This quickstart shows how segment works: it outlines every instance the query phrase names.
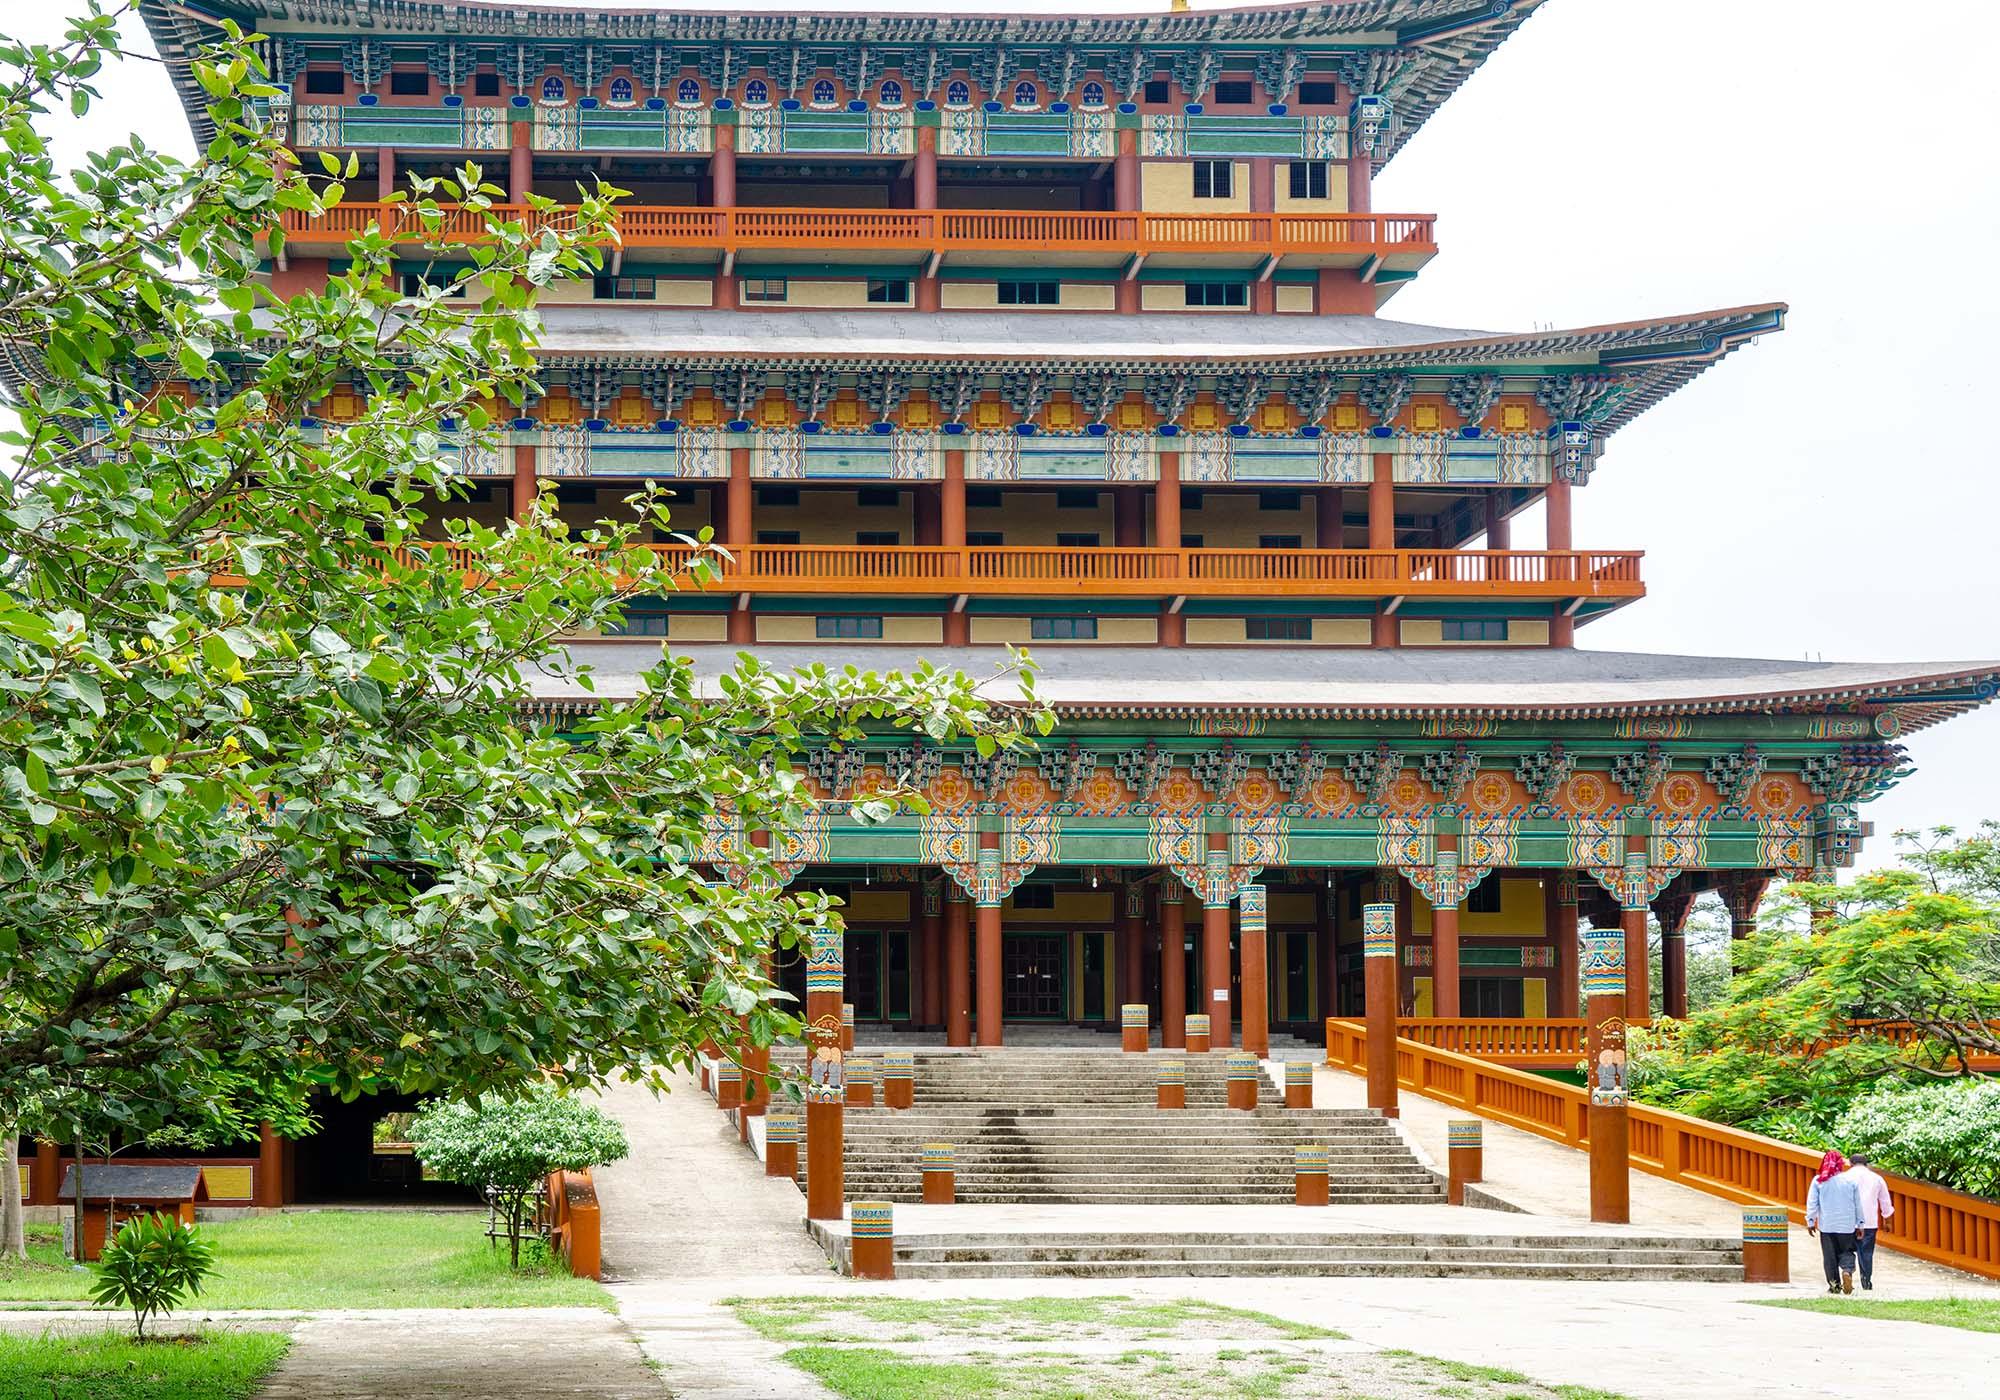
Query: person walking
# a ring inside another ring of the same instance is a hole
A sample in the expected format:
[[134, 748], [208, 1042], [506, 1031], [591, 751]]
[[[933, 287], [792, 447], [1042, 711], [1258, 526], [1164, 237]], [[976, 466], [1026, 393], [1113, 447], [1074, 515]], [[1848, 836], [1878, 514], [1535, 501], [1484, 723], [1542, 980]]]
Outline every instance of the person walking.
[[1829, 1294], [1852, 1293], [1861, 1221], [1860, 1193], [1855, 1181], [1848, 1173], [1848, 1161], [1836, 1150], [1829, 1150], [1822, 1156], [1804, 1206], [1808, 1232], [1819, 1237]]
[[1847, 1174], [1855, 1183], [1859, 1197], [1860, 1232], [1857, 1253], [1861, 1289], [1872, 1292], [1873, 1266], [1877, 1236], [1882, 1223], [1893, 1216], [1895, 1209], [1889, 1190], [1883, 1178], [1872, 1169], [1871, 1159], [1867, 1155], [1856, 1153]]

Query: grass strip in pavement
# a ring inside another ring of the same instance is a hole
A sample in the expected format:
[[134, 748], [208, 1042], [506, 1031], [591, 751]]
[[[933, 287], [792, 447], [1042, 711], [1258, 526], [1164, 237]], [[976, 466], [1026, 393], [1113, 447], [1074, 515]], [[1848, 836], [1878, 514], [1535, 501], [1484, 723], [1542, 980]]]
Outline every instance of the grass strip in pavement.
[[1079, 1297], [915, 1299], [808, 1295], [792, 1297], [731, 1298], [724, 1301], [744, 1323], [774, 1342], [891, 1342], [956, 1337], [1052, 1342], [1113, 1337], [1138, 1339], [1212, 1334], [1238, 1340], [1340, 1340], [1341, 1332], [1268, 1314], [1196, 1300], [1140, 1299], [1120, 1295]]
[[122, 1331], [51, 1333], [34, 1336], [0, 1332], [0, 1400], [246, 1400], [278, 1363], [289, 1346], [289, 1338], [278, 1331], [212, 1330], [137, 1343]]
[[2000, 1333], [2000, 1298], [1880, 1299], [1842, 1296], [1793, 1299], [1753, 1300], [1760, 1306], [1896, 1321], [1916, 1322], [1980, 1332]]

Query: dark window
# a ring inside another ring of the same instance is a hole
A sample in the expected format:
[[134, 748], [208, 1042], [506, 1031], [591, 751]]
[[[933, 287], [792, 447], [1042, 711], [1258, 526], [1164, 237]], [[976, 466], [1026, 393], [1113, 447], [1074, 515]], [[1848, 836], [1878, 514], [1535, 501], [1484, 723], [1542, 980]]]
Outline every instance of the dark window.
[[875, 530], [871, 531], [857, 531], [854, 543], [860, 546], [897, 546], [900, 542], [899, 532]]
[[907, 279], [871, 279], [867, 285], [867, 302], [879, 304], [907, 304], [910, 299], [910, 285]]
[[1246, 104], [1252, 102], [1252, 83], [1246, 80], [1225, 80], [1216, 82], [1214, 89], [1214, 99], [1217, 104]]
[[665, 637], [669, 635], [670, 625], [670, 614], [642, 611], [628, 611], [622, 623], [605, 627], [604, 634], [608, 636], [641, 637]]
[[1180, 493], [1180, 503], [1183, 511], [1200, 510], [1203, 505], [1204, 492], [1200, 489], [1183, 487]]
[[1055, 906], [1055, 893], [1054, 886], [1049, 884], [1024, 884], [1016, 888], [1013, 898], [1015, 909], [1041, 909], [1052, 910]]
[[589, 485], [560, 484], [557, 488], [557, 504], [562, 505], [583, 505], [595, 507], [597, 503], [597, 487]]
[[1060, 283], [1053, 281], [1002, 281], [997, 284], [997, 300], [1000, 305], [1057, 305], [1060, 301]]
[[1233, 194], [1233, 164], [1226, 160], [1198, 160], [1193, 163], [1193, 198], [1229, 199]]
[[783, 278], [752, 278], [741, 281], [741, 299], [750, 302], [785, 302], [788, 296], [787, 280]]
[[989, 486], [968, 486], [966, 490], [966, 504], [968, 509], [988, 509], [999, 508], [1002, 504], [1002, 492], [999, 487]]
[[1328, 197], [1329, 187], [1329, 163], [1324, 161], [1294, 161], [1289, 164], [1289, 192], [1292, 199], [1324, 199]]
[[430, 90], [430, 76], [428, 72], [393, 71], [389, 76], [391, 94], [403, 96], [421, 96], [428, 95]]
[[1497, 874], [1481, 881], [1468, 892], [1464, 905], [1465, 912], [1472, 914], [1499, 914], [1502, 909], [1502, 880]]
[[1099, 502], [1099, 492], [1088, 489], [1059, 489], [1056, 494], [1056, 501], [1058, 509], [1095, 509]]
[[755, 501], [758, 506], [787, 507], [796, 507], [800, 502], [799, 488], [792, 486], [781, 486], [761, 485], [756, 488]]
[[1259, 548], [1270, 550], [1294, 550], [1302, 548], [1302, 536], [1294, 534], [1266, 534], [1259, 537]]
[[1505, 641], [1508, 637], [1508, 621], [1504, 619], [1445, 619], [1442, 624], [1442, 640], [1449, 642], [1472, 641]]
[[900, 493], [898, 489], [890, 487], [862, 487], [856, 491], [856, 506], [865, 507], [894, 507], [900, 504]]
[[345, 76], [344, 71], [337, 69], [308, 69], [305, 74], [304, 91], [309, 94], [322, 95], [342, 95], [345, 91]]
[[496, 73], [487, 73], [483, 72], [473, 75], [473, 95], [480, 97], [496, 97], [500, 95], [500, 75]]
[[1094, 549], [1100, 546], [1100, 535], [1096, 532], [1058, 532], [1056, 541], [1059, 548], [1082, 549]]
[[1180, 538], [1180, 547], [1184, 549], [1198, 549], [1203, 547], [1203, 535], [1196, 533], [1183, 533]]
[[442, 290], [447, 297], [458, 298], [465, 296], [465, 289], [451, 274], [434, 272], [430, 273], [404, 273], [401, 278], [402, 295], [406, 297], [418, 297], [428, 289]]
[[1245, 619], [1245, 635], [1247, 640], [1267, 640], [1310, 641], [1312, 637], [1312, 622], [1310, 618], [1292, 617], [1251, 617]]
[[1295, 511], [1301, 507], [1301, 493], [1296, 491], [1274, 490], [1263, 490], [1258, 493], [1258, 510], [1263, 511]]
[[967, 547], [996, 548], [1004, 545], [1003, 531], [966, 531], [965, 539]]
[[1171, 99], [1170, 84], [1167, 80], [1148, 80], [1144, 85], [1143, 100], [1150, 104], [1168, 103]]
[[881, 616], [820, 616], [815, 619], [817, 637], [823, 639], [880, 639], [883, 633], [883, 620]]
[[654, 300], [656, 296], [656, 283], [653, 277], [620, 277], [601, 276], [594, 278], [594, 298], [602, 300]]
[[761, 545], [797, 545], [801, 543], [800, 531], [795, 530], [758, 530], [755, 542]]
[[1095, 639], [1097, 635], [1097, 620], [1091, 617], [1073, 616], [1031, 618], [1031, 640], [1084, 640]]
[[1185, 285], [1185, 305], [1192, 307], [1243, 307], [1247, 305], [1247, 286], [1242, 283], [1190, 283]]
[[1302, 81], [1298, 88], [1298, 101], [1303, 105], [1313, 105], [1326, 106], [1334, 105], [1337, 99], [1336, 85], [1333, 81], [1319, 80]]

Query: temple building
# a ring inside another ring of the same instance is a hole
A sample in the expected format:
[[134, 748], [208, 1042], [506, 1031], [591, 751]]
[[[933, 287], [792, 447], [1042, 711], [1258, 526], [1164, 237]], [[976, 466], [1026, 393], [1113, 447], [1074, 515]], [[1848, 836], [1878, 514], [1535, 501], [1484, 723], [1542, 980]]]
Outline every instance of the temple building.
[[[651, 480], [671, 491], [676, 529], [712, 527], [733, 557], [716, 584], [638, 603], [621, 635], [574, 639], [604, 694], [623, 695], [664, 644], [712, 677], [747, 649], [769, 663], [945, 664], [979, 675], [1029, 646], [1060, 725], [1035, 751], [985, 757], [896, 735], [808, 756], [819, 808], [799, 829], [768, 834], [787, 877], [846, 899], [846, 995], [860, 1021], [997, 1045], [1018, 1022], [1119, 1026], [1121, 1005], [1143, 1003], [1169, 1046], [1191, 1012], [1212, 1014], [1216, 1043], [1250, 1046], [1362, 1009], [1361, 906], [1395, 903], [1403, 1014], [1442, 1017], [1578, 1017], [1580, 923], [1625, 929], [1631, 1016], [1650, 1015], [1649, 915], [1663, 935], [1662, 1008], [1685, 1009], [1684, 917], [1696, 894], [1717, 891], [1746, 926], [1768, 881], [1831, 874], [1855, 860], [1865, 801], [1909, 772], [1901, 738], [1993, 698], [2000, 664], [1839, 664], [1606, 653], [1578, 647], [1578, 629], [1645, 596], [1640, 541], [1592, 537], [1587, 486], [1647, 408], [1785, 321], [1778, 303], [1558, 330], [1495, 332], [1396, 321], [1393, 296], [1442, 251], [1432, 213], [1375, 209], [1374, 177], [1543, 0], [1369, 0], [1099, 16], [580, 10], [454, 0], [144, 0], [142, 8], [200, 137], [207, 100], [181, 61], [223, 15], [263, 32], [284, 96], [267, 113], [297, 151], [353, 153], [363, 172], [328, 218], [290, 217], [273, 286], [317, 286], [370, 223], [411, 239], [410, 290], [440, 273], [383, 195], [472, 160], [513, 196], [568, 197], [595, 176], [631, 192], [599, 277], [557, 285], [544, 300], [542, 393], [517, 409], [502, 444], [461, 449], [470, 515], [499, 524], [538, 494], [581, 527]], [[847, 805], [889, 781], [925, 789], [931, 812], [865, 826]], [[752, 834], [720, 822], [706, 851], [721, 879]], [[548, 681], [541, 715], [558, 724], [596, 700]], [[331, 395], [317, 417], [339, 423], [364, 411], [360, 388]], [[1513, 521], [1544, 517], [1546, 548], [1513, 549]]]

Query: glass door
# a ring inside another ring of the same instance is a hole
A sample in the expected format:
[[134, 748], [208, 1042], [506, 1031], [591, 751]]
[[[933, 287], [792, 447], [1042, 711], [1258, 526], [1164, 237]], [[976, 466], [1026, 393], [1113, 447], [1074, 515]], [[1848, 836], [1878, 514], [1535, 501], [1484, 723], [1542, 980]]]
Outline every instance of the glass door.
[[1059, 1020], [1067, 1018], [1067, 939], [1060, 935], [1008, 933], [1003, 939], [1002, 954], [1003, 1017], [1018, 1020]]

